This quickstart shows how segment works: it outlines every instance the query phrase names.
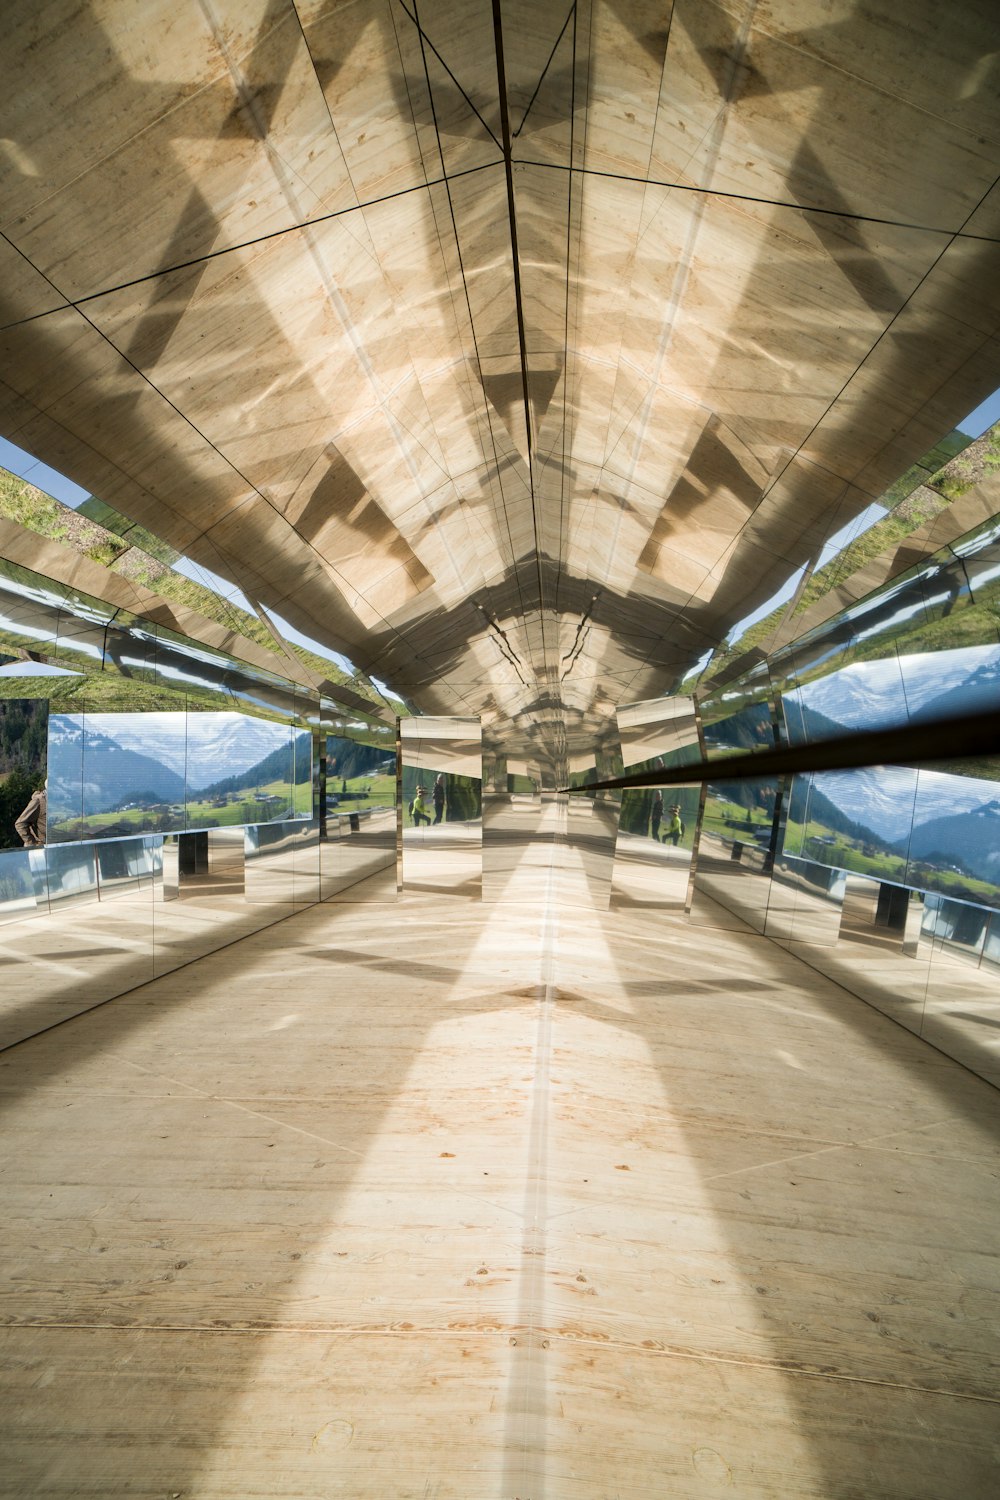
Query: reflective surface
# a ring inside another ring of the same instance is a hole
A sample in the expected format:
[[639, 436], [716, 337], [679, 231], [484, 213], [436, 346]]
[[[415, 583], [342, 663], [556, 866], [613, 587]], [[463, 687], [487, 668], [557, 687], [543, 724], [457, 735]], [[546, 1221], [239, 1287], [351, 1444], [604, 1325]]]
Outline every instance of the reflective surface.
[[[790, 783], [719, 783], [708, 788], [692, 919], [715, 927], [745, 923], [781, 943], [873, 1005], [993, 1081], [1000, 1079], [1000, 761], [991, 757], [920, 767], [892, 766], [791, 777]], [[995, 614], [1000, 576], [995, 522], [964, 538], [724, 686], [709, 690], [702, 701], [709, 755], [767, 742], [769, 730], [794, 745], [870, 727], [885, 728], [1000, 707], [1000, 650]]]
[[325, 734], [366, 743], [381, 758], [394, 743], [394, 728], [344, 710], [315, 692], [28, 570], [0, 563], [0, 613], [8, 647], [32, 650], [83, 675], [0, 677], [4, 722], [25, 744], [48, 714], [52, 745], [49, 841], [43, 849], [0, 849], [0, 1044], [8, 1044], [201, 956], [320, 899], [337, 899], [363, 879], [394, 867], [395, 808], [377, 804], [351, 811], [325, 800]]
[[[992, 7], [970, 0], [943, 20], [940, 0], [910, 0], [905, 27], [892, 27], [890, 4], [733, 7], [689, 3], [675, 28], [659, 6], [634, 3], [576, 11], [519, 0], [431, 7], [413, 32], [380, 0], [340, 7], [217, 3], [198, 11], [198, 32], [177, 25], [173, 7], [111, 1], [68, 10], [63, 25], [38, 31], [30, 0], [9, 0], [4, 340], [0, 410], [6, 427], [92, 492], [315, 637], [365, 664], [430, 712], [494, 716], [556, 763], [569, 719], [598, 730], [620, 700], [665, 693], [996, 386], [995, 95], [989, 64], [997, 49]], [[76, 657], [101, 650], [97, 621], [65, 643]], [[513, 124], [507, 204], [501, 113]], [[264, 115], [240, 128], [251, 92]], [[100, 84], [79, 104], [81, 78]]]
[[[759, 931], [764, 931], [767, 908], [767, 885], [757, 877], [771, 873], [776, 827], [782, 815], [783, 784], [777, 779], [746, 779], [707, 784], [697, 850], [691, 909], [691, 921], [716, 925], [725, 921], [718, 908], [738, 910], [741, 919]], [[774, 691], [766, 664], [760, 664], [738, 681], [700, 694], [698, 704], [702, 721], [706, 758], [722, 761], [729, 755], [773, 748], [777, 735]]]
[[240, 713], [182, 712], [51, 714], [49, 718], [49, 842], [125, 837], [137, 831], [166, 832], [283, 821], [296, 816], [312, 816], [312, 735], [293, 726]]
[[[18, 819], [31, 808], [34, 794], [44, 788], [46, 774], [48, 730], [48, 702], [44, 699], [28, 699], [0, 696], [0, 851], [24, 847], [22, 837], [16, 826]], [[37, 813], [30, 818], [29, 843], [37, 836]]]
[[483, 859], [482, 773], [483, 769], [481, 730], [478, 719], [433, 717], [401, 720], [403, 829], [402, 834], [402, 888], [479, 899], [482, 893]]
[[[674, 786], [664, 789], [631, 789], [621, 793], [621, 810], [615, 850], [614, 894], [616, 905], [661, 906], [683, 909], [687, 903], [700, 800], [700, 786]], [[700, 759], [701, 751], [694, 700], [684, 695], [623, 705], [616, 711], [623, 766], [627, 772], [664, 769]]]

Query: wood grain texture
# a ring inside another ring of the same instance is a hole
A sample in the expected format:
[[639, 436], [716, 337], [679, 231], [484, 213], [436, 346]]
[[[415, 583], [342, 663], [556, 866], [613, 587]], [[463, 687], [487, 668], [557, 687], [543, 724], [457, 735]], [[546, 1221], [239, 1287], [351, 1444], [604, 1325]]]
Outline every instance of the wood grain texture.
[[0, 1103], [6, 1129], [1, 1232], [8, 1275], [0, 1299], [0, 1495], [397, 1500], [603, 1500], [607, 1497], [891, 1497], [895, 1500], [993, 1499], [1000, 1453], [1000, 1268], [997, 1225], [1000, 1095], [754, 931], [689, 925], [671, 911], [507, 900], [495, 906], [409, 894], [401, 904], [328, 904], [308, 910], [0, 1054]]

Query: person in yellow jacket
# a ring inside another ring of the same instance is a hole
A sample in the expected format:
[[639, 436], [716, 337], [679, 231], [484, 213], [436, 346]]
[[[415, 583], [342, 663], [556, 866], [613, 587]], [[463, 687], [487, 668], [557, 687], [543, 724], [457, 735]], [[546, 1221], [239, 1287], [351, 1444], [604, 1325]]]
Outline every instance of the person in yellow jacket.
[[413, 799], [410, 804], [410, 811], [414, 826], [420, 826], [421, 822], [430, 824], [432, 820], [430, 806], [427, 800], [426, 789], [422, 786], [418, 785]]
[[677, 847], [679, 840], [684, 836], [685, 828], [681, 815], [679, 805], [672, 805], [669, 810], [669, 817], [666, 834], [663, 841], [672, 843], [673, 847]]

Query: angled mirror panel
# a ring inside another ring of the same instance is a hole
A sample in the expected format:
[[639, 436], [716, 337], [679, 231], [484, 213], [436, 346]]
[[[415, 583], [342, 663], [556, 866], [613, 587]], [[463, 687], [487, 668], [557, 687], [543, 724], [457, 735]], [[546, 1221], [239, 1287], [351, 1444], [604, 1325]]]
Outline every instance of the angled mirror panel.
[[[602, 788], [559, 798], [561, 825], [553, 843], [553, 898], [564, 904], [592, 906], [595, 910], [607, 910], [611, 896], [621, 800], [620, 790]], [[613, 719], [584, 725], [566, 737], [566, 779], [570, 787], [586, 789], [591, 783], [619, 777], [624, 773], [617, 724]]]
[[41, 910], [47, 910], [47, 901], [43, 908], [39, 908], [28, 849], [5, 849], [0, 852], [0, 923], [20, 921], [27, 917], [37, 916]]
[[[700, 786], [672, 786], [667, 788], [625, 789], [622, 793], [614, 863], [614, 904], [685, 908], [700, 798]], [[616, 711], [624, 770], [631, 772], [663, 770], [701, 757], [694, 699], [677, 695], [623, 705]]]
[[482, 742], [479, 720], [466, 717], [428, 717], [401, 720], [403, 825], [402, 877], [404, 891], [480, 899], [482, 890]]
[[324, 754], [320, 796], [319, 899], [352, 900], [360, 898], [354, 888], [363, 886], [363, 894], [381, 902], [396, 900], [397, 818], [397, 728], [356, 714], [348, 714], [328, 700], [322, 701], [319, 733]]
[[932, 891], [955, 900], [1000, 909], [1000, 781], [969, 775], [955, 775], [925, 767], [916, 772], [916, 786], [905, 876], [906, 884], [925, 891]]

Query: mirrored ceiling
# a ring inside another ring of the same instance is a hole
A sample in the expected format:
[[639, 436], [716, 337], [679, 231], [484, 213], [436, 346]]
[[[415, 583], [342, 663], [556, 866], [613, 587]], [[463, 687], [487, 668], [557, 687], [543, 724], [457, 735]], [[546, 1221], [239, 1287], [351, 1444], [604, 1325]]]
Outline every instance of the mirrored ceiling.
[[0, 433], [314, 640], [346, 656], [426, 713], [483, 715], [485, 733], [544, 758], [547, 746], [591, 742], [617, 706], [670, 690], [1000, 383], [1000, 13], [993, 2], [854, 0], [495, 0], [167, 0], [11, 3], [5, 8], [6, 84], [0, 122]]

